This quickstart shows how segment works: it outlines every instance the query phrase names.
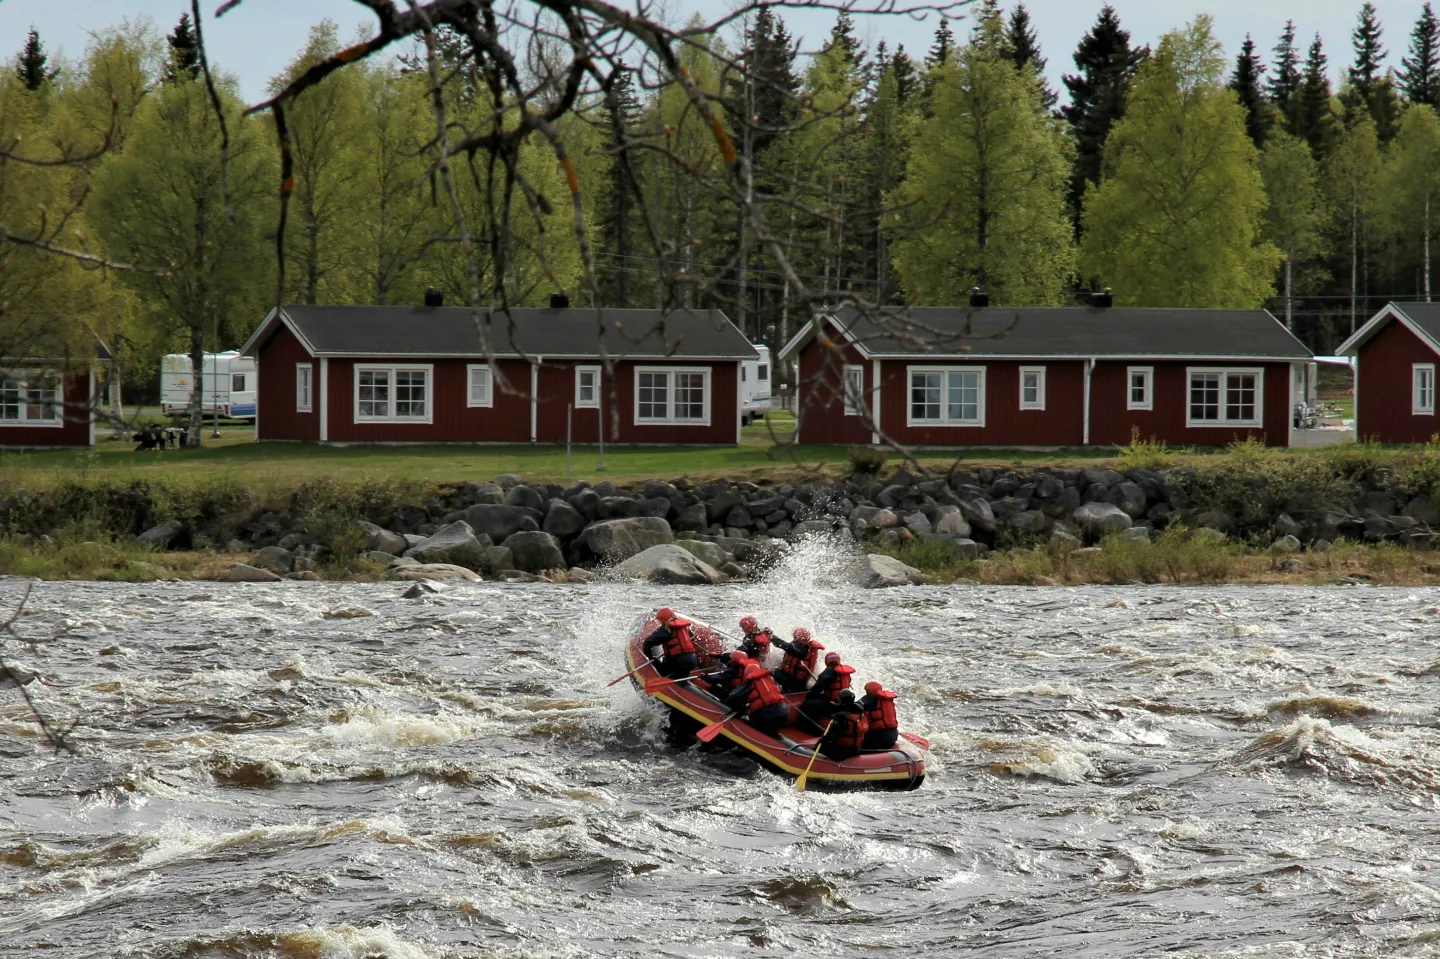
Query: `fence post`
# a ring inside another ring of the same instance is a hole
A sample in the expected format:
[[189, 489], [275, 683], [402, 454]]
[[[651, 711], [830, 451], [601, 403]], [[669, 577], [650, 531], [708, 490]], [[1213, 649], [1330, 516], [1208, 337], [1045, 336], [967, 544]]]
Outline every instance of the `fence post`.
[[566, 477], [568, 481], [571, 476], [571, 445], [573, 404], [567, 404], [567, 422], [566, 445]]

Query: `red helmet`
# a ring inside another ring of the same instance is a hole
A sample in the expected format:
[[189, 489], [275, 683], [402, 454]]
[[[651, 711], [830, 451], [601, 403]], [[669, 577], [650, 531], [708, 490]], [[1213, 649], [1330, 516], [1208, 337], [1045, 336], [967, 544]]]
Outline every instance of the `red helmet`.
[[838, 663], [841, 661], [840, 653], [832, 651], [827, 653], [825, 656], [824, 661], [827, 665]]
[[747, 681], [752, 680], [769, 675], [769, 671], [763, 666], [757, 663], [752, 662], [746, 666], [742, 674], [742, 678]]
[[811, 631], [803, 627], [799, 627], [794, 630], [792, 635], [795, 642], [810, 642], [812, 638]]
[[874, 695], [878, 694], [883, 688], [879, 682], [871, 681], [865, 685], [864, 689], [867, 694]]
[[758, 620], [753, 616], [746, 616], [742, 617], [739, 624], [742, 630], [748, 633], [756, 632], [759, 628]]
[[771, 638], [766, 632], [759, 632], [751, 638], [757, 647], [769, 647], [771, 644]]
[[729, 660], [732, 665], [738, 664], [743, 666], [751, 662], [750, 657], [744, 652], [740, 650], [735, 650], [728, 653]]
[[668, 607], [663, 607], [656, 612], [657, 620], [662, 623], [667, 623], [676, 616], [674, 610]]

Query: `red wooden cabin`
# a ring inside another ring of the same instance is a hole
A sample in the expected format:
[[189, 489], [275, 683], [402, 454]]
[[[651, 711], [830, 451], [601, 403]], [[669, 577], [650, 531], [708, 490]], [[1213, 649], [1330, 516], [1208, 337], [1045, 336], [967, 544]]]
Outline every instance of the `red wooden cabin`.
[[1418, 303], [1389, 303], [1337, 349], [1337, 355], [1354, 357], [1355, 377], [1354, 397], [1357, 438], [1388, 443], [1424, 443], [1440, 432], [1440, 421], [1436, 412], [1436, 370], [1440, 360], [1440, 304]]
[[0, 369], [0, 447], [13, 449], [80, 448], [92, 446], [95, 440], [96, 378], [92, 369], [75, 367], [69, 364], [59, 367], [44, 361], [22, 361]]

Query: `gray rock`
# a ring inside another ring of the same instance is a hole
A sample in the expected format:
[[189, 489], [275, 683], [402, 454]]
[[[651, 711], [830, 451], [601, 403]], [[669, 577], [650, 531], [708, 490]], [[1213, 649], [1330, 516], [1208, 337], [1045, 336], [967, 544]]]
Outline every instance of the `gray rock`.
[[421, 564], [454, 564], [473, 568], [478, 565], [483, 549], [490, 544], [489, 537], [477, 537], [475, 532], [467, 522], [461, 520], [446, 525], [418, 545], [406, 551], [404, 555], [414, 559]]
[[1356, 509], [1363, 514], [1368, 510], [1384, 516], [1394, 514], [1398, 511], [1394, 498], [1387, 494], [1376, 490], [1366, 490], [1359, 495], [1356, 500]]
[[726, 562], [717, 570], [729, 579], [743, 579], [748, 577], [748, 571], [734, 562]]
[[506, 539], [502, 546], [511, 551], [515, 567], [524, 571], [538, 573], [555, 569], [562, 569], [567, 567], [559, 541], [551, 534], [541, 531], [518, 532]]
[[1071, 552], [1082, 546], [1081, 540], [1064, 529], [1056, 528], [1051, 531], [1049, 540], [1051, 547], [1060, 552]]
[[1052, 525], [1051, 519], [1043, 512], [1036, 510], [1025, 510], [1014, 514], [1010, 519], [1010, 525], [1018, 532], [1030, 534], [1041, 534], [1047, 531]]
[[924, 573], [892, 557], [881, 554], [867, 554], [860, 562], [852, 578], [854, 585], [868, 589], [924, 583]]
[[1269, 552], [1273, 554], [1285, 554], [1297, 552], [1302, 549], [1302, 545], [1299, 539], [1294, 535], [1285, 535], [1276, 539], [1269, 548]]
[[711, 537], [708, 541], [712, 542], [726, 552], [732, 555], [739, 561], [747, 561], [760, 553], [762, 547], [753, 540], [733, 538], [724, 536]]
[[516, 486], [523, 484], [523, 478], [516, 474], [507, 473], [496, 476], [493, 481], [495, 485], [497, 485], [504, 490], [508, 490]]
[[1121, 534], [1123, 539], [1128, 541], [1143, 542], [1150, 542], [1151, 536], [1151, 532], [1150, 528], [1142, 526], [1133, 526], [1125, 529]]
[[408, 566], [419, 565], [418, 561], [410, 557], [402, 556], [398, 557], [390, 557], [387, 567], [392, 568], [399, 566]]
[[1403, 510], [1404, 515], [1411, 517], [1428, 526], [1433, 527], [1440, 526], [1440, 504], [1429, 496], [1423, 494], [1410, 500]]
[[723, 574], [698, 558], [678, 544], [665, 543], [651, 546], [625, 560], [615, 567], [615, 573], [622, 577], [666, 584], [712, 584], [724, 581]]
[[295, 563], [295, 555], [288, 550], [277, 546], [268, 546], [261, 549], [252, 559], [250, 565], [256, 567], [280, 574], [288, 573], [294, 569]]
[[1120, 532], [1130, 527], [1132, 522], [1130, 516], [1113, 503], [1091, 502], [1082, 505], [1072, 512], [1072, 517], [1085, 533], [1094, 539], [1108, 534]]
[[181, 523], [174, 521], [167, 521], [139, 534], [137, 540], [142, 544], [162, 549], [168, 547], [180, 534], [184, 528]]
[[961, 499], [960, 504], [961, 514], [969, 525], [975, 530], [986, 533], [994, 533], [997, 527], [995, 516], [990, 504], [982, 498]]
[[258, 568], [250, 565], [237, 563], [231, 567], [226, 577], [227, 582], [277, 582], [281, 580], [281, 576], [267, 569]]
[[1041, 474], [1035, 478], [1035, 497], [1042, 499], [1053, 499], [1061, 496], [1066, 488], [1065, 483], [1060, 479], [1050, 474]]
[[634, 515], [667, 518], [672, 511], [673, 505], [670, 499], [662, 497], [655, 497], [638, 500], [638, 509]]
[[652, 546], [673, 543], [673, 533], [667, 521], [657, 517], [633, 517], [599, 521], [588, 526], [582, 533], [583, 540], [592, 553], [613, 562], [623, 560], [639, 553]]
[[492, 545], [482, 549], [477, 568], [488, 575], [493, 575], [516, 568], [512, 551], [504, 546]]
[[600, 497], [597, 512], [597, 518], [603, 520], [634, 517], [645, 514], [645, 508], [643, 502], [627, 496], [619, 495], [615, 496]]
[[480, 576], [471, 570], [457, 565], [441, 563], [433, 563], [410, 566], [398, 566], [389, 571], [387, 578], [393, 581], [451, 580], [456, 581], [477, 582], [481, 580]]
[[951, 559], [968, 560], [976, 559], [983, 555], [986, 551], [984, 546], [966, 537], [948, 536], [937, 534], [932, 534], [924, 538], [926, 542], [939, 543]]
[[292, 532], [281, 537], [277, 543], [280, 548], [293, 551], [304, 544], [306, 537], [299, 533]]
[[379, 551], [394, 555], [403, 554], [409, 546], [404, 536], [381, 527], [367, 521], [361, 520], [357, 523], [365, 536], [365, 550], [370, 551]]
[[1225, 533], [1211, 527], [1204, 527], [1202, 526], [1191, 531], [1190, 535], [1192, 539], [1206, 540], [1213, 542], [1223, 542], [1227, 538]]
[[694, 539], [678, 540], [676, 545], [680, 546], [708, 565], [717, 569], [724, 565], [729, 559], [728, 554], [719, 546], [713, 543]]
[[903, 525], [900, 516], [889, 508], [879, 508], [870, 518], [869, 523], [873, 528], [882, 529], [897, 527]]
[[790, 533], [791, 539], [799, 539], [807, 536], [828, 534], [836, 528], [830, 520], [808, 520], [794, 525]]
[[720, 492], [706, 503], [708, 522], [713, 523], [722, 522], [732, 508], [745, 505], [743, 495], [736, 489], [727, 489]]
[[1206, 510], [1198, 514], [1195, 518], [1195, 525], [1199, 527], [1206, 527], [1217, 530], [1223, 533], [1228, 533], [1233, 527], [1233, 519], [1227, 514], [1218, 510]]
[[285, 580], [304, 581], [320, 581], [322, 578], [320, 574], [313, 570], [298, 570], [285, 575]]
[[1327, 552], [1331, 549], [1331, 544], [1328, 540], [1320, 539], [1311, 544], [1311, 552]]
[[934, 529], [928, 518], [921, 512], [915, 512], [903, 517], [904, 526], [916, 536], [923, 536], [932, 533]]
[[563, 541], [571, 540], [584, 529], [586, 520], [576, 509], [561, 499], [551, 499], [542, 526], [543, 531]]
[[1087, 485], [1098, 485], [1108, 488], [1110, 484], [1109, 477], [1112, 474], [1119, 478], [1119, 473], [1113, 473], [1113, 471], [1090, 468], [1086, 468], [1081, 471], [1080, 476], [1080, 482], [1082, 486]]
[[746, 528], [752, 526], [754, 522], [751, 512], [745, 506], [734, 506], [725, 514], [724, 525], [728, 528]]
[[1137, 519], [1144, 516], [1148, 505], [1147, 497], [1144, 491], [1138, 484], [1127, 480], [1121, 482], [1112, 488], [1112, 502], [1131, 517]]
[[492, 542], [500, 542], [517, 532], [539, 530], [539, 525], [535, 518], [520, 507], [509, 505], [475, 504], [463, 510], [464, 520], [477, 536], [488, 536]]
[[401, 594], [401, 598], [410, 599], [414, 599], [423, 598], [428, 595], [438, 594], [440, 590], [428, 582], [421, 582], [414, 583]]
[[675, 522], [675, 529], [699, 532], [705, 530], [709, 525], [707, 509], [705, 503], [697, 503], [686, 507], [681, 511]]
[[1294, 519], [1287, 513], [1281, 513], [1277, 518], [1272, 526], [1272, 533], [1279, 538], [1289, 537], [1297, 539], [1304, 533], [1304, 526]]
[[397, 557], [387, 552], [378, 550], [371, 550], [366, 553], [367, 558], [373, 562], [388, 567]]
[[934, 526], [936, 533], [963, 538], [969, 538], [972, 532], [970, 524], [966, 521], [962, 513], [958, 510], [953, 513], [948, 513], [939, 517]]
[[545, 509], [546, 497], [529, 486], [521, 485], [515, 485], [508, 490], [505, 501], [505, 505], [532, 509], [543, 512]]
[[593, 582], [596, 578], [595, 574], [591, 571], [580, 567], [571, 567], [567, 572], [567, 581], [571, 583], [586, 583]]
[[407, 549], [412, 548], [423, 542], [428, 537], [425, 535], [414, 533], [403, 534], [407, 544]]

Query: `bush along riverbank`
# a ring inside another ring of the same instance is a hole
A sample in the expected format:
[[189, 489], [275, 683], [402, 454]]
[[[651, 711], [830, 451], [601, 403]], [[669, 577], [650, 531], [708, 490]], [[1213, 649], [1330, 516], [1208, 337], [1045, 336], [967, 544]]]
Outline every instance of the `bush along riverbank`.
[[1321, 581], [1430, 582], [1440, 531], [1440, 448], [1429, 446], [1400, 453], [1357, 444], [1321, 454], [1289, 455], [1243, 446], [1194, 466], [1116, 464], [1122, 469], [956, 469], [944, 476], [880, 470], [875, 458], [856, 457], [856, 464], [876, 471], [790, 484], [652, 481], [622, 489], [610, 483], [540, 484], [509, 474], [485, 481], [433, 485], [401, 482], [307, 483], [263, 504], [246, 488], [229, 482], [108, 484], [96, 477], [39, 491], [11, 489], [0, 500], [0, 572], [56, 578], [134, 579], [193, 578], [269, 581], [280, 579], [502, 579], [584, 581], [603, 568], [624, 576], [680, 583], [714, 583], [754, 576], [797, 540], [820, 534], [865, 555], [856, 583], [977, 581], [991, 583]]

